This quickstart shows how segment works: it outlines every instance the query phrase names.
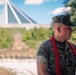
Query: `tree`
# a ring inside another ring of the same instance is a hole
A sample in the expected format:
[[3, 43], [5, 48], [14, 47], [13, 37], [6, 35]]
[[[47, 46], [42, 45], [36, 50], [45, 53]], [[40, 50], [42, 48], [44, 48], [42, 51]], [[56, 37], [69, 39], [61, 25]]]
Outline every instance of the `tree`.
[[[68, 0], [69, 1], [65, 2], [64, 3], [66, 7], [70, 6], [72, 10], [71, 17], [71, 21], [76, 24], [76, 0]], [[72, 37], [70, 41], [71, 41], [76, 44], [76, 27], [73, 27], [73, 32]], [[65, 0], [65, 1], [66, 1], [66, 0]]]
[[76, 23], [76, 0], [68, 0], [68, 2], [64, 2], [65, 4], [65, 6], [70, 6], [72, 10], [71, 19], [72, 22], [75, 23]]

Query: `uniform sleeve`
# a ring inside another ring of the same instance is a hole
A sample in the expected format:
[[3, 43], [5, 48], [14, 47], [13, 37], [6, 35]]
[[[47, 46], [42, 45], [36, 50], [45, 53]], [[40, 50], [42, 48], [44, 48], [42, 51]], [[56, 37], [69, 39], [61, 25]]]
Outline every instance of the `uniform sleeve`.
[[37, 63], [46, 63], [47, 65], [48, 61], [48, 46], [44, 44], [40, 45], [40, 46], [37, 52]]

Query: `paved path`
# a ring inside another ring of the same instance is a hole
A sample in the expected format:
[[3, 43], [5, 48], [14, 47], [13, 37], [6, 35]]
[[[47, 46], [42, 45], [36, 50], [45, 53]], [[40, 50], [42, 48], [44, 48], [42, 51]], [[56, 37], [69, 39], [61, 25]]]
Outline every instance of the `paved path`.
[[0, 67], [4, 67], [12, 70], [12, 71], [16, 71], [17, 73], [17, 75], [37, 75], [36, 61], [35, 59], [31, 59], [19, 60], [11, 59], [13, 60], [7, 59], [3, 59], [1, 60], [0, 61]]

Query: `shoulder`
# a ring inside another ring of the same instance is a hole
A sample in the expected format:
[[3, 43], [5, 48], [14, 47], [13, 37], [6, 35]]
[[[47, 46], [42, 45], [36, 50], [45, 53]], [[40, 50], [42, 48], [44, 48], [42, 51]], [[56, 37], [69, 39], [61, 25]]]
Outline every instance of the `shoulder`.
[[37, 55], [44, 54], [45, 54], [49, 53], [50, 49], [52, 46], [52, 44], [50, 40], [47, 40], [43, 42], [39, 47], [37, 51]]
[[48, 63], [48, 59], [51, 51], [50, 50], [50, 46], [51, 48], [52, 44], [50, 40], [47, 40], [43, 42], [39, 47], [36, 54], [37, 58], [37, 62], [46, 63]]
[[76, 45], [74, 43], [70, 42], [69, 43], [76, 49]]
[[39, 46], [38, 50], [45, 49], [47, 49], [52, 46], [51, 40], [47, 40], [45, 41]]

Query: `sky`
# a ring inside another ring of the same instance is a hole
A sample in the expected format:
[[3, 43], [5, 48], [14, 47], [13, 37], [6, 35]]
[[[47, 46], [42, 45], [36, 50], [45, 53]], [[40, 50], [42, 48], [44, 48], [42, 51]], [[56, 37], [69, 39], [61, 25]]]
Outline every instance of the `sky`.
[[[68, 11], [72, 8], [69, 7], [65, 8], [64, 6], [64, 2], [63, 4], [64, 0], [10, 0], [12, 3], [25, 13], [31, 18], [39, 24], [50, 24], [52, 21], [52, 17], [61, 13], [64, 11]], [[7, 1], [5, 0], [0, 0], [0, 14], [1, 16], [2, 12], [4, 5], [3, 7], [4, 1]]]

